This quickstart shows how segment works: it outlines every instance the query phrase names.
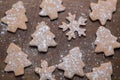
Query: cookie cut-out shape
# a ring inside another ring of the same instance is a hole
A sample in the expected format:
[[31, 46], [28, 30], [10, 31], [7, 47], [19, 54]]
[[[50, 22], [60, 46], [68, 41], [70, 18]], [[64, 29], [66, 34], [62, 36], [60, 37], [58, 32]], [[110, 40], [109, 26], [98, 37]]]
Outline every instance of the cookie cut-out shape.
[[46, 22], [41, 22], [41, 24], [40, 22], [36, 28], [36, 31], [31, 35], [33, 38], [32, 42], [31, 40], [29, 44], [32, 46], [37, 46], [39, 51], [43, 52], [47, 52], [49, 46], [56, 46], [57, 44], [54, 40], [55, 36], [50, 30], [50, 28], [44, 23]]
[[117, 37], [113, 36], [110, 31], [110, 30], [102, 26], [100, 26], [96, 33], [97, 37], [94, 44], [96, 45], [95, 53], [96, 52], [100, 53], [98, 52], [104, 52], [105, 54], [105, 56], [109, 56], [114, 54], [114, 48], [120, 48], [120, 43], [117, 42]]
[[26, 12], [26, 10], [25, 9], [22, 1], [19, 1], [11, 7], [13, 8], [7, 11], [6, 12], [5, 14], [7, 15], [1, 19], [2, 22], [7, 24], [8, 25], [7, 30], [11, 32], [16, 32], [17, 28], [25, 30], [27, 29], [27, 27], [25, 23], [25, 22], [29, 21], [28, 20], [25, 14]]
[[111, 80], [111, 76], [113, 72], [112, 67], [112, 63], [110, 62], [106, 63], [101, 64], [101, 66], [99, 67], [93, 68], [93, 72], [87, 73], [86, 76], [87, 76], [89, 80]]
[[5, 60], [5, 63], [7, 63], [7, 65], [4, 70], [8, 72], [10, 71], [14, 71], [16, 77], [17, 76], [25, 74], [24, 73], [24, 68], [30, 66], [32, 63], [27, 59], [28, 55], [23, 52], [20, 47], [16, 45], [13, 43], [11, 43], [8, 48], [7, 51], [8, 54]]
[[72, 38], [76, 38], [75, 33], [76, 32], [78, 32], [79, 37], [80, 36], [84, 35], [82, 36], [86, 36], [85, 31], [87, 30], [79, 27], [83, 25], [86, 25], [86, 21], [88, 20], [82, 17], [80, 17], [78, 21], [76, 19], [75, 21], [76, 15], [75, 14], [73, 15], [70, 13], [68, 13], [69, 16], [65, 18], [71, 23], [68, 24], [63, 22], [61, 23], [63, 24], [58, 27], [63, 29], [63, 31], [69, 30], [67, 29], [71, 30], [65, 34], [68, 36], [68, 40], [71, 40]]
[[41, 68], [37, 67], [36, 66], [35, 71], [38, 75], [39, 73], [40, 79], [41, 80], [56, 80], [54, 75], [52, 74], [54, 71], [56, 67], [54, 66], [52, 66], [48, 67], [48, 65], [47, 61], [43, 60], [41, 60]]
[[42, 10], [39, 14], [42, 16], [49, 16], [51, 20], [53, 20], [57, 18], [58, 18], [58, 12], [64, 11], [65, 9], [65, 8], [62, 4], [62, 0], [42, 0], [42, 3], [40, 4], [40, 8], [42, 8]]
[[107, 20], [111, 20], [112, 18], [112, 13], [116, 11], [117, 0], [98, 0], [98, 3], [91, 3], [90, 6], [92, 10], [92, 12], [90, 14], [90, 18], [94, 21], [99, 20], [102, 25], [105, 25]]
[[82, 60], [82, 54], [79, 48], [80, 47], [76, 47], [70, 50], [68, 55], [64, 57], [63, 56], [63, 60], [62, 58], [63, 62], [57, 65], [59, 66], [56, 66], [60, 69], [65, 71], [64, 74], [64, 76], [71, 79], [74, 75], [83, 76], [84, 76], [83, 67], [84, 69], [85, 65], [83, 61]]

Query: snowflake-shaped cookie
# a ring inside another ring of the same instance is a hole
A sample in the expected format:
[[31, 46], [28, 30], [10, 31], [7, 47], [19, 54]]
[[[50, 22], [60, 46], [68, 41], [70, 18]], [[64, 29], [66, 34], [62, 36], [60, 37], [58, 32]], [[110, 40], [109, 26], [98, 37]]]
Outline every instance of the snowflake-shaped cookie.
[[111, 20], [112, 16], [112, 13], [116, 11], [116, 8], [117, 0], [98, 0], [98, 3], [91, 3], [90, 6], [92, 10], [91, 14], [90, 12], [90, 17], [93, 21], [98, 20], [100, 20], [101, 24], [104, 25], [105, 25], [107, 20]]
[[75, 33], [76, 32], [78, 32], [79, 36], [83, 36], [81, 35], [86, 36], [85, 31], [87, 30], [79, 27], [83, 25], [86, 25], [86, 21], [88, 20], [82, 17], [80, 17], [78, 21], [76, 19], [75, 21], [76, 15], [74, 14], [73, 16], [71, 13], [68, 14], [69, 16], [65, 18], [71, 23], [67, 24], [63, 22], [62, 21], [62, 25], [58, 26], [64, 30], [62, 31], [65, 31], [69, 29], [70, 31], [65, 34], [68, 36], [68, 40], [71, 40], [72, 38], [76, 38]]
[[49, 16], [51, 20], [53, 20], [57, 18], [58, 18], [58, 12], [64, 11], [65, 9], [65, 8], [62, 4], [62, 0], [42, 0], [42, 3], [40, 4], [40, 8], [42, 8], [42, 10], [39, 14], [42, 16], [47, 16], [48, 15]]

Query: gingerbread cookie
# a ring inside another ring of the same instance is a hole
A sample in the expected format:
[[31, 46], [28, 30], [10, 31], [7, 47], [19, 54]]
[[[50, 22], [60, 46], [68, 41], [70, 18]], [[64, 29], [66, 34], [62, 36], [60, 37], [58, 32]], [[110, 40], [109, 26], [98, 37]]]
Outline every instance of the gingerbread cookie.
[[65, 9], [65, 8], [62, 4], [62, 0], [42, 0], [42, 3], [40, 4], [40, 8], [42, 8], [42, 10], [39, 14], [42, 16], [49, 16], [51, 20], [53, 20], [57, 18], [58, 18], [58, 12], [64, 11]]
[[5, 60], [5, 63], [7, 63], [7, 66], [5, 67], [5, 71], [14, 71], [16, 77], [17, 76], [25, 74], [24, 73], [24, 68], [30, 66], [32, 63], [27, 59], [28, 55], [27, 55], [23, 52], [22, 52], [21, 48], [16, 45], [13, 43], [11, 43], [8, 48], [7, 51], [8, 54]]
[[50, 30], [50, 28], [44, 23], [46, 22], [42, 22], [39, 24], [38, 25], [36, 28], [36, 31], [31, 35], [33, 38], [33, 39], [29, 44], [32, 46], [38, 46], [38, 50], [42, 52], [47, 52], [48, 48], [48, 46], [56, 46], [57, 44], [54, 40], [55, 36]]
[[105, 25], [107, 20], [111, 20], [112, 18], [112, 13], [116, 11], [116, 8], [117, 0], [98, 0], [98, 3], [91, 3], [90, 6], [92, 10], [91, 14], [90, 12], [90, 17], [93, 21], [98, 20], [99, 20], [102, 25]]
[[117, 42], [117, 37], [113, 36], [110, 31], [110, 30], [102, 26], [100, 26], [96, 33], [97, 37], [95, 43], [94, 43], [96, 46], [95, 52], [104, 52], [105, 54], [105, 56], [109, 56], [114, 54], [114, 48], [120, 48], [120, 43]]
[[111, 80], [111, 76], [113, 72], [112, 67], [112, 66], [111, 62], [106, 63], [101, 64], [101, 66], [99, 67], [93, 68], [93, 72], [85, 74], [87, 75], [85, 76], [87, 76], [89, 80]]
[[43, 60], [41, 60], [41, 68], [37, 67], [35, 68], [35, 72], [40, 75], [40, 80], [56, 80], [52, 74], [54, 71], [56, 67], [54, 66], [52, 66], [48, 67], [48, 65], [47, 61]]
[[84, 69], [85, 65], [83, 61], [82, 60], [82, 54], [79, 48], [80, 47], [76, 47], [70, 50], [68, 55], [64, 57], [63, 58], [63, 62], [59, 64], [58, 63], [58, 68], [64, 70], [65, 72], [64, 71], [64, 76], [68, 78], [72, 78], [74, 75], [83, 76], [84, 76], [83, 67]]
[[88, 20], [82, 17], [80, 17], [78, 21], [76, 19], [75, 21], [76, 15], [74, 14], [73, 16], [71, 13], [68, 14], [69, 16], [65, 18], [71, 23], [67, 24], [63, 22], [61, 23], [63, 24], [58, 27], [63, 29], [63, 31], [69, 30], [67, 29], [71, 30], [65, 34], [68, 36], [68, 40], [71, 40], [72, 38], [76, 38], [75, 33], [76, 32], [78, 32], [79, 36], [83, 36], [81, 35], [86, 36], [85, 31], [87, 30], [79, 27], [82, 25], [86, 25], [86, 21]]
[[25, 23], [25, 22], [29, 21], [28, 20], [25, 14], [26, 12], [25, 7], [24, 9], [23, 2], [21, 1], [19, 1], [11, 7], [13, 8], [7, 11], [6, 12], [5, 14], [7, 15], [1, 19], [2, 22], [7, 24], [8, 25], [7, 30], [11, 32], [16, 32], [17, 28], [25, 30], [27, 29], [27, 27]]

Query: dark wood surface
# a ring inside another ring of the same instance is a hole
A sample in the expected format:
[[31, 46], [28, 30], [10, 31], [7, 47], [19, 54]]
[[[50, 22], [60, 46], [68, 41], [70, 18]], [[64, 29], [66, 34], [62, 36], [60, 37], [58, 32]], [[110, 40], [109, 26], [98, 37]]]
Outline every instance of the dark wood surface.
[[[0, 23], [0, 80], [39, 80], [39, 76], [35, 74], [34, 69], [36, 66], [40, 66], [40, 59], [47, 60], [50, 66], [53, 65], [59, 64], [61, 59], [62, 54], [64, 56], [66, 56], [68, 54], [69, 50], [77, 46], [82, 50], [83, 54], [83, 61], [85, 62], [86, 66], [84, 69], [85, 74], [86, 73], [91, 71], [93, 67], [96, 67], [101, 65], [99, 64], [106, 62], [111, 61], [113, 65], [113, 71], [112, 80], [120, 80], [120, 49], [115, 49], [115, 55], [110, 57], [105, 57], [104, 54], [98, 54], [94, 53], [95, 46], [93, 44], [96, 38], [96, 34], [95, 36], [96, 31], [100, 25], [98, 21], [94, 22], [92, 22], [89, 18], [88, 13], [89, 15], [90, 10], [89, 6], [90, 2], [97, 2], [97, 0], [63, 0], [64, 3], [63, 4], [66, 8], [65, 12], [59, 13], [59, 17], [57, 20], [51, 21], [50, 20], [48, 17], [41, 17], [37, 14], [42, 10], [39, 7], [41, 0], [23, 0], [24, 4], [25, 7], [27, 12], [26, 13], [27, 16], [29, 21], [27, 24], [28, 28], [27, 31], [17, 30], [17, 32], [15, 33], [11, 33], [6, 31], [6, 27], [8, 27], [2, 23]], [[11, 42], [13, 42], [15, 43], [22, 48], [23, 51], [29, 55], [29, 60], [33, 62], [32, 66], [25, 69], [25, 74], [22, 76], [16, 77], [15, 78], [14, 73], [10, 72], [11, 73], [4, 72], [4, 69], [6, 65], [4, 62], [5, 59], [7, 55], [6, 51], [8, 47]], [[56, 39], [55, 39], [58, 44], [55, 48], [49, 48], [47, 53], [42, 53], [38, 52], [37, 48], [33, 47], [29, 47], [29, 43], [31, 40], [32, 39], [30, 35], [34, 32], [38, 22], [42, 22], [40, 21], [45, 21], [50, 27], [52, 32], [56, 35]], [[57, 27], [62, 24], [60, 23], [63, 21], [67, 22], [65, 19], [65, 18], [68, 14], [68, 12], [70, 12], [77, 15], [77, 19], [81, 16], [85, 17], [88, 19], [87, 24], [84, 28], [88, 29], [87, 30], [86, 34], [88, 36], [79, 38], [78, 35], [76, 39], [69, 41], [68, 41], [66, 35], [65, 37], [65, 32], [61, 32], [63, 31]], [[120, 42], [120, 0], [118, 0], [117, 10], [116, 13], [113, 14], [113, 18], [111, 21], [107, 21], [107, 24], [104, 26], [107, 28], [111, 30], [112, 34], [118, 37], [118, 41]], [[11, 8], [12, 4], [16, 3], [19, 0], [0, 0], [0, 18], [4, 17], [5, 15], [5, 11], [9, 10]], [[54, 73], [56, 77], [56, 80], [69, 80], [65, 78], [63, 76], [63, 71], [56, 69]], [[73, 80], [87, 80], [86, 76], [82, 78], [74, 75]]]

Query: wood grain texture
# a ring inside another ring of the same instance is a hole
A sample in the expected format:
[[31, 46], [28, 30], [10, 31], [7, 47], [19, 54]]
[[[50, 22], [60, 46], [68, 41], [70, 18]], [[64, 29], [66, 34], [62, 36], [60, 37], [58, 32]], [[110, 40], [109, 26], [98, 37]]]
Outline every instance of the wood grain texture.
[[[42, 59], [48, 61], [49, 66], [59, 64], [61, 59], [63, 59], [61, 57], [62, 55], [65, 56], [69, 53], [69, 50], [77, 46], [82, 50], [83, 54], [83, 61], [85, 62], [86, 66], [84, 69], [85, 72], [90, 72], [94, 66], [95, 67], [100, 66], [100, 64], [106, 62], [111, 61], [113, 65], [113, 73], [112, 80], [120, 80], [120, 49], [116, 49], [115, 51], [115, 55], [110, 57], [105, 57], [104, 54], [96, 54], [94, 51], [95, 47], [93, 44], [94, 40], [95, 42], [96, 34], [95, 36], [96, 31], [100, 25], [100, 24], [98, 21], [94, 22], [91, 21], [88, 15], [90, 11], [90, 10], [89, 6], [90, 2], [97, 2], [97, 0], [63, 0], [64, 3], [63, 4], [66, 8], [65, 12], [59, 13], [59, 17], [57, 20], [51, 21], [50, 20], [48, 17], [41, 17], [38, 15], [41, 10], [39, 7], [41, 0], [22, 0], [26, 9], [26, 14], [28, 18], [29, 22], [27, 23], [28, 29], [27, 31], [19, 30], [18, 29], [16, 33], [11, 33], [6, 31], [6, 29], [7, 25], [0, 23], [0, 80], [39, 80], [39, 76], [35, 74], [34, 69], [37, 65], [39, 68], [40, 64], [40, 60]], [[6, 65], [4, 62], [5, 58], [7, 55], [6, 51], [8, 47], [11, 42], [13, 42], [22, 48], [24, 52], [28, 54], [29, 56], [29, 60], [32, 61], [33, 65], [30, 67], [25, 69], [25, 73], [23, 76], [15, 77], [13, 73], [11, 71], [10, 73], [4, 72], [4, 69]], [[39, 53], [36, 47], [31, 47], [30, 48], [29, 43], [31, 40], [32, 39], [30, 35], [34, 32], [38, 22], [42, 22], [40, 21], [45, 21], [50, 27], [52, 32], [56, 35], [56, 39], [55, 39], [58, 44], [55, 48], [49, 48], [47, 53]], [[63, 21], [67, 22], [65, 18], [68, 14], [68, 12], [70, 12], [77, 15], [77, 19], [82, 15], [88, 19], [87, 24], [87, 25], [83, 27], [87, 29], [86, 35], [88, 36], [79, 38], [77, 34], [77, 38], [73, 40], [69, 41], [68, 41], [66, 35], [65, 37], [65, 32], [62, 32], [62, 29], [59, 29], [58, 26], [62, 24], [60, 23]], [[120, 0], [118, 0], [117, 10], [116, 13], [113, 14], [113, 18], [111, 21], [107, 21], [107, 24], [104, 26], [107, 28], [111, 30], [112, 34], [119, 38], [118, 39], [119, 43], [120, 41]], [[9, 10], [11, 8], [12, 4], [16, 3], [19, 0], [0, 0], [0, 18], [4, 17], [5, 15], [5, 11]], [[56, 69], [55, 72], [56, 80], [70, 80], [68, 79], [63, 77], [63, 71]], [[76, 76], [72, 79], [75, 80], [87, 80], [87, 78], [85, 77], [81, 78], [81, 77]]]

